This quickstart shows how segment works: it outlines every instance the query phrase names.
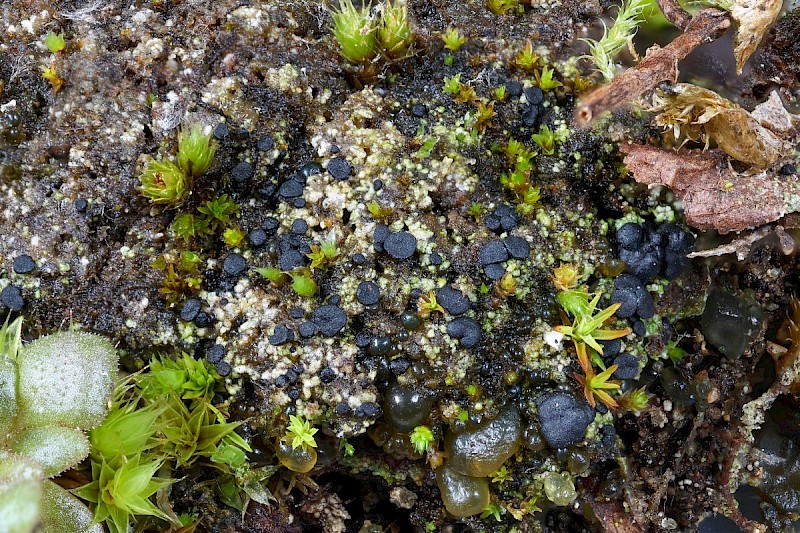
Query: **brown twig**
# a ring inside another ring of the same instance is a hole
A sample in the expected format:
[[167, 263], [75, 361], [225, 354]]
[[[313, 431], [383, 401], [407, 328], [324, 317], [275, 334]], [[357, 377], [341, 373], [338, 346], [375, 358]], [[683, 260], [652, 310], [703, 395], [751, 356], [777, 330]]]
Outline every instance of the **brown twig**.
[[681, 7], [677, 0], [657, 0], [658, 5], [667, 20], [680, 29], [685, 30], [692, 19], [691, 15]]
[[610, 83], [593, 91], [581, 99], [576, 109], [575, 118], [578, 125], [586, 125], [602, 113], [622, 107], [663, 81], [676, 81], [678, 74], [677, 64], [699, 45], [713, 40], [720, 36], [731, 24], [726, 12], [711, 8], [700, 11], [687, 24], [684, 32], [663, 48], [653, 46], [647, 52], [646, 56], [640, 63], [616, 76]]

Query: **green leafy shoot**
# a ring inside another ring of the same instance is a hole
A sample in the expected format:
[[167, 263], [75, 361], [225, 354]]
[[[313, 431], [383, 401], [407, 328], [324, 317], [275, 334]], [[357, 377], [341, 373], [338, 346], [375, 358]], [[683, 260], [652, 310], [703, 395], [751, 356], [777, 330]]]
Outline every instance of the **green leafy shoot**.
[[518, 9], [520, 5], [519, 0], [487, 0], [487, 9], [494, 14], [499, 15], [505, 14]]
[[537, 65], [539, 60], [539, 55], [534, 52], [532, 42], [528, 40], [525, 46], [514, 58], [514, 64], [519, 68], [526, 71], [533, 71]]
[[429, 427], [422, 425], [420, 426], [416, 426], [412, 431], [410, 435], [410, 440], [416, 452], [421, 455], [426, 452], [433, 442], [435, 437]]
[[208, 221], [205, 217], [199, 216], [189, 213], [181, 213], [175, 217], [171, 225], [172, 232], [178, 237], [187, 242], [197, 237], [203, 236], [211, 233], [210, 227]]
[[340, 252], [337, 246], [335, 235], [332, 234], [328, 239], [321, 241], [319, 245], [311, 245], [311, 252], [307, 255], [311, 260], [310, 268], [313, 269], [329, 265], [335, 261], [339, 256]]
[[287, 274], [274, 267], [263, 267], [259, 268], [256, 268], [255, 271], [265, 278], [270, 280], [274, 284], [279, 287], [281, 287], [288, 281], [289, 277]]
[[79, 497], [93, 503], [95, 521], [105, 523], [111, 533], [128, 533], [133, 519], [135, 515], [146, 515], [153, 516], [169, 521], [169, 516], [148, 499], [159, 490], [171, 484], [174, 480], [154, 477], [162, 465], [162, 460], [155, 458], [145, 459], [137, 454], [115, 468], [106, 462], [99, 463], [92, 461], [92, 473], [93, 481], [73, 491]]
[[640, 389], [631, 390], [622, 395], [618, 400], [618, 402], [621, 408], [637, 413], [645, 409], [649, 403], [650, 395], [646, 392], [645, 387], [638, 388]]
[[377, 54], [378, 49], [377, 42], [377, 26], [370, 13], [372, 5], [367, 1], [360, 10], [354, 6], [351, 0], [340, 0], [340, 10], [330, 10], [333, 23], [333, 34], [339, 45], [341, 55], [347, 60], [354, 64], [364, 63], [374, 58]]
[[291, 414], [289, 424], [287, 427], [283, 440], [291, 444], [292, 448], [295, 449], [301, 446], [306, 447], [317, 447], [314, 437], [318, 430], [312, 427], [311, 423], [307, 420], [301, 418]]
[[156, 404], [140, 407], [136, 397], [127, 401], [117, 398], [109, 414], [99, 426], [91, 430], [89, 436], [91, 447], [91, 459], [99, 464], [106, 462], [111, 466], [116, 468], [126, 461], [128, 457], [134, 457], [153, 448], [159, 444], [154, 437], [159, 430], [158, 420], [165, 407]]
[[538, 87], [545, 91], [561, 86], [563, 84], [553, 78], [554, 70], [548, 66], [544, 66], [541, 70], [541, 72], [537, 70], [534, 72]]
[[542, 153], [546, 155], [554, 155], [554, 150], [555, 136], [554, 134], [547, 125], [542, 124], [538, 133], [532, 135], [532, 140], [542, 149]]
[[45, 37], [45, 44], [51, 53], [57, 53], [62, 52], [65, 48], [65, 42], [63, 34], [56, 34], [51, 31]]
[[231, 217], [238, 216], [239, 208], [235, 201], [226, 194], [222, 195], [209, 201], [198, 207], [198, 211], [202, 214], [206, 216], [209, 225], [215, 232], [232, 224]]
[[191, 400], [205, 400], [210, 402], [216, 392], [222, 392], [224, 388], [222, 379], [210, 363], [204, 360], [198, 360], [185, 353], [180, 357], [174, 360], [164, 356], [153, 359], [150, 364], [150, 372], [139, 375], [136, 379], [137, 386], [143, 398], [149, 401], [155, 401], [160, 397], [173, 392], [182, 399]]
[[417, 156], [422, 159], [429, 158], [434, 148], [438, 141], [438, 138], [434, 137], [427, 137], [420, 148], [417, 151]]
[[[204, 402], [196, 402], [190, 410], [176, 395], [171, 394], [167, 401], [167, 408], [161, 418], [163, 423], [159, 449], [167, 454], [168, 458], [174, 461], [177, 468], [194, 464], [201, 457], [210, 458], [216, 455], [219, 460], [218, 452], [224, 438], [232, 433], [241, 424], [237, 422], [230, 423], [222, 421], [218, 410], [209, 408], [211, 404]], [[235, 445], [242, 439], [238, 441], [228, 442]]]
[[345, 439], [341, 439], [339, 445], [339, 449], [341, 450], [344, 457], [352, 457], [355, 453], [355, 447], [351, 444]]
[[459, 93], [461, 85], [461, 73], [458, 73], [450, 77], [445, 77], [444, 80], [443, 91], [449, 94], [455, 95]]
[[616, 71], [615, 58], [634, 36], [639, 26], [644, 20], [642, 12], [649, 3], [648, 0], [623, 0], [618, 12], [618, 16], [610, 30], [604, 23], [604, 33], [600, 40], [582, 39], [589, 44], [590, 54], [584, 57], [594, 63], [606, 82], [610, 81], [614, 76]]
[[207, 132], [200, 124], [193, 124], [189, 129], [182, 128], [178, 135], [178, 151], [177, 158], [178, 164], [183, 171], [189, 176], [197, 177], [205, 173], [212, 163], [217, 147], [217, 143], [212, 139], [212, 135], [210, 127]]
[[444, 43], [444, 47], [451, 52], [456, 52], [463, 46], [466, 41], [466, 39], [457, 28], [450, 27], [446, 29], [445, 33], [441, 37]]
[[492, 482], [500, 484], [513, 480], [513, 478], [504, 464], [500, 469], [493, 473], [489, 476]]
[[23, 320], [21, 316], [17, 318], [9, 323], [10, 318], [9, 314], [0, 330], [0, 356], [5, 355], [12, 359], [16, 359], [19, 350], [21, 346], [21, 331]]
[[192, 182], [176, 164], [168, 160], [151, 160], [144, 169], [140, 176], [141, 192], [146, 197], [154, 204], [172, 207], [178, 206], [185, 201], [192, 187]]
[[409, 47], [413, 43], [414, 37], [408, 15], [408, 9], [404, 0], [388, 1], [381, 6], [377, 37], [381, 48], [388, 57], [395, 59], [405, 57], [408, 53]]
[[234, 248], [241, 247], [244, 241], [245, 236], [242, 230], [238, 228], [226, 228], [223, 232], [222, 238], [224, 243], [229, 247]]
[[481, 519], [485, 519], [491, 516], [493, 516], [498, 523], [502, 521], [501, 515], [506, 511], [499, 503], [495, 502], [491, 502], [484, 510], [480, 515]]
[[576, 346], [580, 343], [585, 343], [599, 353], [603, 353], [602, 346], [596, 341], [603, 340], [611, 340], [623, 337], [631, 333], [629, 328], [617, 330], [606, 329], [602, 327], [615, 313], [621, 304], [614, 304], [594, 314], [601, 296], [598, 291], [590, 301], [590, 293], [575, 289], [560, 292], [557, 297], [563, 308], [574, 317], [573, 325], [569, 326], [562, 325], [554, 327], [555, 330], [572, 339]]
[[500, 101], [505, 101], [508, 96], [506, 86], [504, 85], [500, 85], [494, 89], [493, 93], [495, 100]]
[[616, 409], [619, 405], [607, 391], [620, 389], [620, 382], [610, 378], [619, 366], [615, 364], [603, 370], [600, 374], [596, 374], [588, 355], [586, 344], [581, 342], [576, 344], [576, 346], [579, 364], [586, 375], [573, 374], [573, 377], [582, 385], [585, 397], [590, 406], [594, 408], [596, 404], [595, 398], [602, 402], [610, 409]]
[[317, 293], [318, 287], [308, 268], [301, 268], [288, 274], [292, 277], [291, 287], [299, 296], [310, 297]]

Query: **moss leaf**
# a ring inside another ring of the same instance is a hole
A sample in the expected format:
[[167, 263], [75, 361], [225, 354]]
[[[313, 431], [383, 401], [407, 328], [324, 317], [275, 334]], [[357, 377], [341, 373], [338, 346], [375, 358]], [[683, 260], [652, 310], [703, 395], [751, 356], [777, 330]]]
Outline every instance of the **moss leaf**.
[[18, 358], [19, 375], [18, 396], [20, 407], [21, 425], [25, 427], [38, 427], [56, 425], [89, 429], [100, 423], [106, 414], [113, 390], [113, 377], [117, 367], [117, 355], [111, 343], [100, 336], [78, 332], [59, 332], [39, 338], [21, 349]]
[[88, 439], [81, 430], [52, 426], [31, 429], [27, 430], [17, 438], [13, 445], [12, 451], [22, 454], [38, 462], [43, 468], [46, 477], [52, 477], [72, 467], [89, 455], [89, 443]]

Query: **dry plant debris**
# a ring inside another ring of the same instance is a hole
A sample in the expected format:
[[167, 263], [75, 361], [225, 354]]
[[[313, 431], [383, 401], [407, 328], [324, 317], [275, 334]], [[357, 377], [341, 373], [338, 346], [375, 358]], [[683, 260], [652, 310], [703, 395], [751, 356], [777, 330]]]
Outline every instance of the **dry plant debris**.
[[620, 147], [625, 155], [625, 163], [638, 182], [652, 186], [661, 184], [669, 186], [683, 202], [686, 222], [693, 227], [702, 230], [715, 229], [721, 233], [738, 232], [777, 220], [786, 214], [800, 210], [800, 181], [797, 175], [785, 176], [764, 172], [756, 174], [740, 174], [733, 171], [725, 154], [720, 150], [701, 151], [684, 149], [674, 150], [644, 145], [628, 144]]

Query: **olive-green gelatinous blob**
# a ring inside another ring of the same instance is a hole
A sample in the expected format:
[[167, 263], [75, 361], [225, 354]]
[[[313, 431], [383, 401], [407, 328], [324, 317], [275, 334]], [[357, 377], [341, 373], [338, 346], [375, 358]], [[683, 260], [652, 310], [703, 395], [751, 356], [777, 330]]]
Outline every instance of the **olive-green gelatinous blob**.
[[705, 338], [730, 360], [738, 359], [744, 352], [753, 336], [759, 331], [763, 318], [763, 312], [756, 303], [721, 289], [713, 289], [708, 296], [705, 309], [701, 318], [701, 328]]
[[486, 476], [498, 470], [506, 460], [515, 454], [521, 445], [522, 430], [520, 416], [515, 406], [508, 406], [502, 410], [496, 418], [471, 430], [467, 430], [457, 434], [449, 431], [445, 439], [445, 451], [448, 458], [448, 464], [457, 471], [469, 476], [481, 477]]
[[444, 465], [437, 472], [437, 481], [442, 499], [448, 512], [458, 518], [470, 516], [482, 512], [490, 502], [489, 484], [487, 478], [466, 476], [456, 471], [448, 465]]
[[555, 504], [561, 506], [565, 506], [570, 504], [576, 499], [577, 495], [574, 484], [570, 475], [565, 472], [559, 473], [551, 472], [544, 475], [544, 488], [547, 498]]
[[430, 415], [434, 397], [411, 387], [407, 387], [394, 382], [387, 390], [384, 408], [385, 417], [392, 428], [399, 432], [410, 432], [417, 426], [422, 425]]
[[276, 455], [280, 463], [287, 468], [295, 472], [302, 473], [308, 472], [316, 465], [317, 459], [317, 454], [315, 448], [308, 446], [299, 446], [296, 448], [292, 448], [291, 444], [279, 440], [276, 447]]

